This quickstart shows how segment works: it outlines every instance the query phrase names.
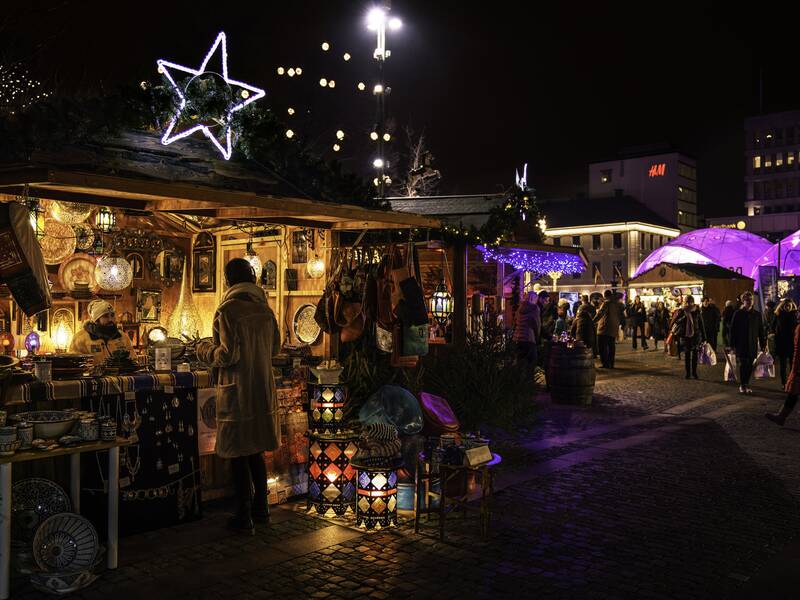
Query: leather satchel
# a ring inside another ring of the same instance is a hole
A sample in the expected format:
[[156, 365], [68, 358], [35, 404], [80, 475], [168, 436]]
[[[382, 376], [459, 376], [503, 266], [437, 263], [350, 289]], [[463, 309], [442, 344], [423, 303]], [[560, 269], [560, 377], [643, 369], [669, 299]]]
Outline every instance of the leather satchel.
[[375, 319], [376, 323], [386, 330], [391, 331], [395, 320], [392, 302], [392, 291], [391, 268], [390, 266], [391, 260], [390, 255], [385, 257], [382, 262], [378, 267], [375, 280], [376, 292], [376, 314]]
[[393, 327], [392, 334], [393, 339], [392, 340], [393, 346], [392, 355], [390, 361], [391, 366], [397, 368], [412, 368], [417, 366], [418, 360], [418, 356], [402, 356], [402, 326], [398, 323]]
[[340, 342], [351, 342], [360, 338], [363, 334], [365, 326], [365, 320], [361, 302], [353, 302], [345, 300], [343, 294], [337, 294], [335, 310], [335, 322], [340, 328]]

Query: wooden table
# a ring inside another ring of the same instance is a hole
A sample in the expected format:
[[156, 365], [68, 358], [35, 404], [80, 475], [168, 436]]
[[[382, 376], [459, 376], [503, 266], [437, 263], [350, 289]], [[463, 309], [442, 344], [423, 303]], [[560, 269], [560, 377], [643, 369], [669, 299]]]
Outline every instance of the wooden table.
[[[465, 512], [469, 510], [477, 510], [480, 514], [480, 527], [483, 537], [488, 534], [491, 511], [490, 504], [493, 494], [493, 468], [503, 460], [499, 454], [493, 452], [491, 461], [475, 466], [439, 464], [439, 474], [432, 473], [430, 459], [421, 452], [418, 456], [416, 487], [415, 533], [419, 533], [419, 526], [424, 504], [424, 511], [428, 518], [433, 512], [431, 508], [433, 499], [439, 499], [438, 515], [440, 540], [444, 541], [446, 515], [451, 510], [459, 508]], [[461, 479], [466, 480], [468, 472], [480, 477], [481, 492], [477, 509], [468, 503], [474, 499], [467, 489], [463, 494], [447, 494], [448, 483], [453, 482], [458, 485]], [[440, 492], [435, 492], [430, 489], [431, 480], [438, 476], [441, 487]]]
[[107, 549], [107, 568], [116, 569], [118, 565], [119, 451], [120, 447], [130, 445], [130, 440], [118, 437], [114, 442], [109, 441], [87, 442], [68, 447], [61, 447], [48, 451], [30, 450], [18, 452], [12, 456], [0, 457], [0, 600], [7, 600], [10, 595], [11, 523], [12, 488], [12, 464], [70, 455], [71, 492], [73, 512], [80, 513], [80, 453], [109, 450], [108, 477], [107, 487], [108, 506], [107, 526], [108, 530]]

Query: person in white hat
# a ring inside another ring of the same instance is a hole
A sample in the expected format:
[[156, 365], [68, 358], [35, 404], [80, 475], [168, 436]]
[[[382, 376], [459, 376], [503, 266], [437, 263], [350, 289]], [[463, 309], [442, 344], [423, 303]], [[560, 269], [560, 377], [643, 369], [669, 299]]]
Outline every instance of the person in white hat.
[[69, 351], [73, 353], [92, 354], [95, 365], [102, 365], [104, 361], [111, 357], [112, 353], [118, 350], [126, 350], [131, 353], [132, 345], [128, 335], [121, 332], [115, 323], [115, 311], [111, 304], [103, 300], [94, 300], [88, 306], [89, 319], [84, 322], [83, 326], [75, 335], [72, 340]]

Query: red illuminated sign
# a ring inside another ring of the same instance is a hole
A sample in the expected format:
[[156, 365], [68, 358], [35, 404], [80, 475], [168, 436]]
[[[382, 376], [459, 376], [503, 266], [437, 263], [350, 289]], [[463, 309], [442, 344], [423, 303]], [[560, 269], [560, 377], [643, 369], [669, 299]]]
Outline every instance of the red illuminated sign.
[[659, 164], [654, 164], [650, 166], [649, 173], [649, 177], [655, 177], [664, 176], [665, 174], [666, 167], [665, 163], [657, 163]]

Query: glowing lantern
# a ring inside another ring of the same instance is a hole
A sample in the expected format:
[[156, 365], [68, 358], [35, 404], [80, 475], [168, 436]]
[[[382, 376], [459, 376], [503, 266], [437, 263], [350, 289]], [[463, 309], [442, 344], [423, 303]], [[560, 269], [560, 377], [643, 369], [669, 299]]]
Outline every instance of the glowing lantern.
[[98, 284], [102, 289], [110, 291], [120, 291], [130, 286], [133, 278], [133, 272], [131, 264], [125, 258], [112, 254], [101, 257], [98, 261], [94, 271], [95, 279]]
[[12, 354], [15, 344], [15, 340], [13, 334], [7, 331], [0, 333], [0, 349], [1, 347], [4, 354]]
[[202, 323], [199, 312], [193, 301], [191, 290], [187, 284], [187, 274], [186, 261], [184, 261], [181, 289], [179, 299], [169, 318], [167, 326], [167, 331], [169, 336], [180, 338], [182, 336], [191, 338], [199, 336], [202, 327]]
[[397, 525], [397, 474], [395, 468], [367, 467], [358, 465], [358, 481], [356, 509], [356, 525], [370, 530], [383, 528]]
[[116, 218], [113, 212], [107, 207], [102, 207], [98, 212], [95, 218], [95, 223], [98, 229], [99, 229], [104, 233], [108, 233], [113, 230], [116, 224]]
[[348, 435], [336, 436], [325, 436], [311, 435], [309, 439], [308, 482], [308, 494], [307, 505], [309, 510], [313, 507], [318, 514], [329, 516], [336, 515], [341, 516], [354, 509], [356, 490], [355, 478], [357, 473], [350, 461], [357, 451], [356, 438]]
[[73, 336], [71, 328], [66, 323], [62, 321], [55, 329], [53, 336], [53, 341], [57, 351], [66, 351], [69, 347]]
[[309, 428], [315, 433], [328, 435], [338, 433], [345, 429], [344, 418], [344, 408], [348, 397], [347, 386], [340, 384], [309, 384], [310, 409], [309, 414]]
[[443, 326], [448, 322], [453, 312], [453, 299], [443, 280], [436, 288], [429, 301], [429, 307], [431, 314], [436, 321]]
[[256, 274], [260, 274], [262, 269], [262, 263], [259, 257], [253, 248], [252, 239], [247, 244], [244, 259], [248, 261]]
[[325, 272], [325, 263], [323, 259], [317, 256], [316, 256], [307, 263], [306, 269], [308, 274], [311, 278], [318, 279], [324, 276]]
[[50, 206], [50, 213], [52, 217], [61, 223], [68, 225], [77, 225], [86, 221], [92, 213], [92, 206], [75, 202], [59, 201], [53, 201]]
[[37, 350], [41, 347], [41, 340], [39, 334], [34, 331], [26, 335], [24, 342], [25, 347], [27, 351], [31, 354], [36, 354]]

